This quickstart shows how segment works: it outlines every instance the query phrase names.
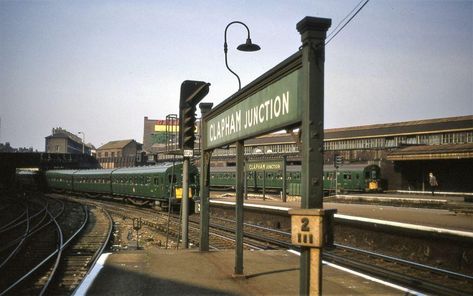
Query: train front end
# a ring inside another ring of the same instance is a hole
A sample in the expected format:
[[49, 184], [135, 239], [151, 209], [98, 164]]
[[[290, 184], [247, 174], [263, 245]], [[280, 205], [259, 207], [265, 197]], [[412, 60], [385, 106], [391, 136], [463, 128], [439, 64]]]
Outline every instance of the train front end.
[[376, 165], [370, 165], [365, 168], [364, 171], [366, 187], [366, 191], [369, 192], [382, 192], [383, 190], [381, 184], [380, 171], [380, 167]]

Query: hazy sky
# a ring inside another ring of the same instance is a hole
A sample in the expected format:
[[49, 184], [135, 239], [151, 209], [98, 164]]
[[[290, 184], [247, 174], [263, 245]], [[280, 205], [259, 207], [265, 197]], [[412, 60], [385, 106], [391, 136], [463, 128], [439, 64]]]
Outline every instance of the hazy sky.
[[[175, 1], [0, 1], [0, 142], [10, 142], [13, 147], [27, 146], [44, 151], [44, 137], [49, 136], [53, 127], [62, 127], [74, 133], [84, 131], [87, 140], [97, 147], [109, 141], [133, 138], [142, 143], [144, 115], [158, 120], [171, 113], [178, 113], [180, 84], [187, 79], [211, 82], [210, 92], [204, 101], [219, 103], [238, 90], [237, 80], [225, 67], [223, 51], [223, 35], [226, 24], [235, 20], [243, 21], [250, 27], [252, 40], [263, 48], [255, 53], [238, 52], [235, 47], [246, 40], [244, 27], [234, 25], [228, 30], [229, 64], [240, 76], [244, 86], [298, 50], [301, 43], [295, 24], [306, 16], [332, 18], [332, 29], [361, 1], [277, 1]], [[380, 1], [372, 0], [340, 34], [326, 47], [325, 127], [329, 128], [473, 114], [473, 1]]]

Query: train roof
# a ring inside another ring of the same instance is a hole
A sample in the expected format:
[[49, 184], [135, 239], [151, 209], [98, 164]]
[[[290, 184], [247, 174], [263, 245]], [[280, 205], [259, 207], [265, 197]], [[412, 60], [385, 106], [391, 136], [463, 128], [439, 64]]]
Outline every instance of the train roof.
[[[174, 165], [171, 163], [165, 163], [159, 165], [153, 166], [135, 167], [123, 168], [117, 169], [112, 172], [112, 175], [129, 174], [144, 174], [161, 173], [165, 172]], [[180, 165], [180, 163], [175, 163], [176, 166]]]
[[46, 171], [46, 175], [51, 174], [69, 175], [71, 175], [78, 171], [79, 170], [73, 170], [68, 169], [64, 170], [50, 170]]
[[110, 174], [116, 169], [88, 169], [86, 170], [79, 170], [74, 173], [74, 175], [78, 176], [79, 175], [97, 175]]

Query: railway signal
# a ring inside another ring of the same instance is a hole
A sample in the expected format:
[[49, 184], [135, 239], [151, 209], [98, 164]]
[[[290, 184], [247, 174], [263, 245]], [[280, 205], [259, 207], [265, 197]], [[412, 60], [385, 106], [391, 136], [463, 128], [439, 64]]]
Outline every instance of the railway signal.
[[334, 160], [334, 165], [336, 169], [337, 167], [337, 169], [342, 165], [343, 161], [343, 156], [339, 155], [335, 155]]
[[181, 205], [182, 207], [182, 240], [184, 248], [188, 248], [188, 236], [189, 194], [189, 159], [193, 154], [195, 138], [196, 106], [208, 93], [210, 84], [202, 81], [185, 80], [181, 85], [180, 96], [180, 116], [179, 120], [180, 126], [179, 130], [180, 136], [180, 147], [183, 153], [183, 176], [182, 185], [183, 193]]
[[181, 85], [180, 96], [180, 111], [179, 122], [180, 126], [179, 130], [180, 138], [180, 146], [181, 150], [194, 150], [195, 134], [196, 110], [197, 104], [208, 94], [210, 83], [199, 81], [185, 80]]

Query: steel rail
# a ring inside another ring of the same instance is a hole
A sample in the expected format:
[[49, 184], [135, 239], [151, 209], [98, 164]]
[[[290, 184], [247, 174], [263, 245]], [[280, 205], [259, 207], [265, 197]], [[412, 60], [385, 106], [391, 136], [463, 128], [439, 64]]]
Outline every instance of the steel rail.
[[[42, 224], [45, 219], [46, 219], [48, 215], [47, 216], [46, 210], [48, 206], [48, 203], [46, 203], [43, 209], [42, 209], [34, 214], [30, 217], [28, 222], [29, 222], [37, 216], [44, 212], [44, 214], [40, 221], [33, 227], [31, 227], [30, 233], [26, 233], [12, 240], [7, 244], [0, 248], [0, 252], [5, 250], [9, 248], [20, 240], [21, 240], [33, 234], [42, 228], [44, 224]], [[26, 221], [27, 220], [22, 220], [24, 221], [21, 221], [15, 225], [13, 225], [10, 229], [20, 225], [22, 223]]]
[[43, 287], [40, 293], [39, 294], [40, 296], [44, 295], [45, 292], [56, 272], [60, 262], [62, 254], [62, 250], [64, 246], [63, 243], [64, 238], [63, 236], [63, 232], [60, 226], [55, 217], [48, 211], [49, 214], [51, 218], [56, 226], [58, 238], [58, 246], [55, 252], [57, 255], [55, 263], [46, 282]]
[[[80, 282], [72, 292], [71, 295], [75, 295], [75, 294], [77, 290], [81, 285], [84, 279], [88, 276], [100, 257], [99, 254], [102, 254], [109, 241], [112, 234], [113, 226], [113, 220], [111, 216], [108, 211], [102, 208], [100, 208], [101, 210], [106, 216], [109, 222], [109, 228], [108, 233], [107, 233], [105, 242], [102, 245], [96, 252], [93, 257], [94, 259], [91, 264], [86, 274], [85, 274]], [[84, 209], [88, 220], [89, 217], [88, 212], [88, 208], [85, 206], [83, 206]]]
[[[19, 220], [26, 214], [26, 210], [22, 213], [23, 214], [17, 216], [17, 217], [1, 227], [0, 228], [0, 233], [2, 233], [9, 230], [9, 229], [13, 228], [18, 224], [20, 224], [16, 221]], [[29, 209], [27, 207], [26, 205], [26, 209]], [[22, 221], [24, 221], [23, 219]], [[16, 222], [17, 224], [15, 224]]]
[[471, 294], [429, 282], [423, 279], [414, 278], [411, 276], [405, 275], [400, 273], [387, 270], [384, 268], [361, 262], [351, 259], [324, 252], [323, 255], [323, 259], [329, 262], [336, 263], [341, 265], [347, 267], [370, 274], [374, 276], [380, 276], [393, 282], [401, 283], [401, 284], [433, 293], [443, 295], [457, 295], [466, 296]]
[[[24, 280], [30, 276], [38, 269], [51, 259], [59, 250], [60, 249], [56, 249], [55, 251], [48, 256], [47, 257], [28, 272], [25, 274], [15, 282], [3, 291], [0, 292], [0, 296], [4, 295], [19, 284]], [[61, 202], [61, 208], [59, 212], [54, 216], [47, 208], [46, 211], [49, 216], [50, 214], [51, 220], [44, 224], [39, 228], [34, 231], [36, 232], [48, 225], [54, 220], [58, 217], [63, 213], [65, 207], [63, 202]], [[46, 207], [48, 207], [50, 203], [47, 203]], [[31, 234], [27, 237], [31, 237], [32, 234]], [[64, 247], [64, 245], [61, 246]]]
[[369, 251], [355, 248], [349, 246], [337, 244], [333, 244], [337, 247], [347, 249], [356, 252], [368, 255], [373, 256], [394, 262], [397, 262], [413, 266], [417, 268], [422, 269], [427, 271], [458, 278], [462, 280], [473, 280], [473, 276], [468, 275], [455, 272], [448, 270], [435, 267], [403, 259], [390, 256]]
[[25, 241], [27, 237], [27, 235], [29, 231], [30, 225], [29, 214], [29, 210], [30, 209], [26, 208], [26, 227], [25, 234], [23, 238], [18, 244], [16, 247], [2, 263], [0, 263], [0, 269], [16, 254]]

